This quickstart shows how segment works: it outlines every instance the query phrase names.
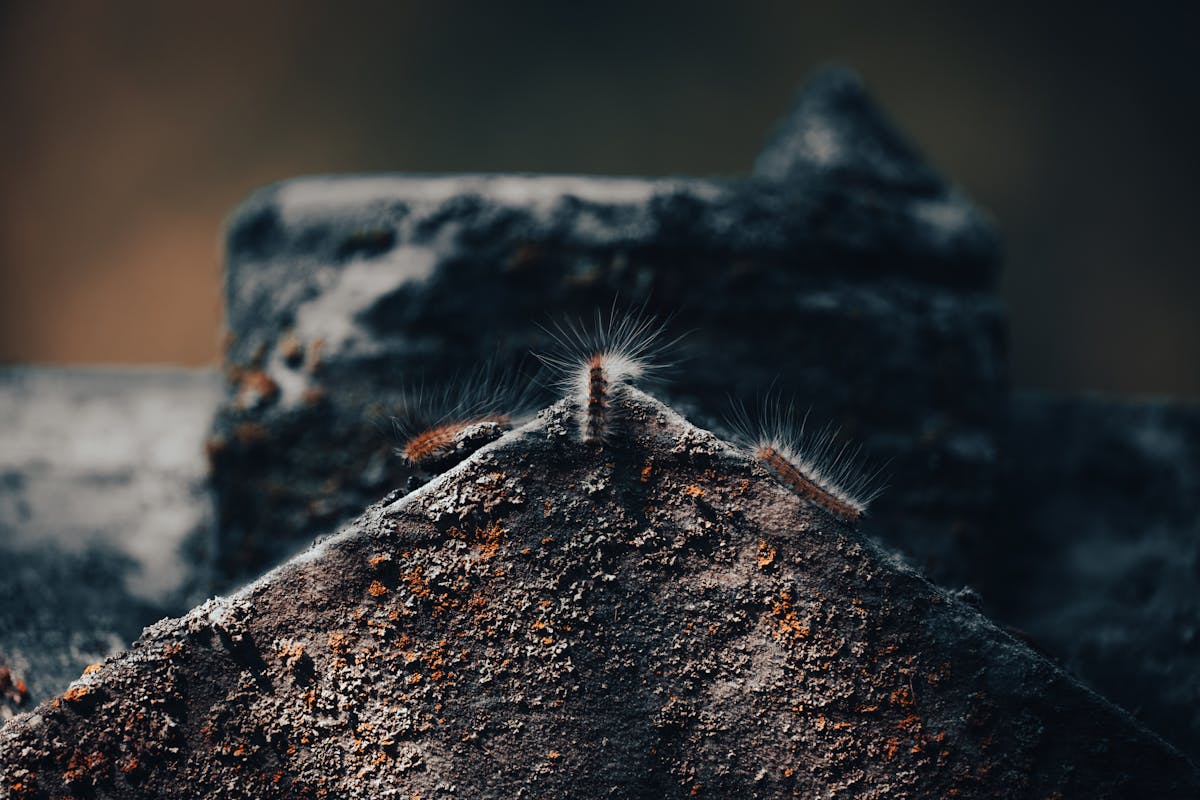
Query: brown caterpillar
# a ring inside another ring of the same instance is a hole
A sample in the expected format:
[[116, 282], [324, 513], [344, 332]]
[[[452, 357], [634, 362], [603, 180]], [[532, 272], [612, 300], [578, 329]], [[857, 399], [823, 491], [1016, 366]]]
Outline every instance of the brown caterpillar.
[[463, 381], [452, 381], [439, 391], [429, 391], [422, 385], [404, 397], [398, 414], [391, 419], [399, 443], [394, 451], [423, 473], [434, 474], [444, 471], [486, 444], [498, 438], [531, 413], [534, 383], [513, 371], [497, 372], [490, 364]]
[[588, 360], [588, 387], [583, 434], [583, 441], [588, 444], [594, 444], [602, 440], [608, 428], [608, 418], [610, 411], [609, 394], [610, 390], [603, 357], [596, 355]]
[[807, 415], [795, 422], [794, 406], [784, 407], [777, 401], [763, 402], [762, 418], [756, 423], [751, 421], [743, 405], [736, 405], [731, 425], [736, 439], [782, 483], [799, 496], [845, 522], [856, 523], [867, 511], [869, 504], [884, 490], [878, 483], [878, 471], [870, 472], [864, 468], [860, 449], [839, 443], [836, 432], [826, 427], [813, 434], [806, 434]]
[[506, 414], [493, 414], [480, 418], [442, 424], [422, 431], [408, 440], [399, 450], [399, 454], [406, 458], [410, 464], [427, 470], [435, 467], [450, 457], [458, 447], [464, 432], [473, 426], [492, 423], [500, 433], [512, 429], [512, 419]]
[[614, 309], [606, 319], [597, 311], [593, 327], [587, 328], [581, 323], [556, 326], [554, 330], [545, 329], [557, 346], [554, 352], [536, 356], [560, 376], [558, 384], [577, 400], [580, 408], [580, 436], [584, 443], [598, 447], [611, 435], [617, 423], [615, 399], [626, 385], [652, 376], [665, 366], [658, 358], [678, 340], [666, 342], [662, 339], [667, 323], [637, 311], [619, 315]]

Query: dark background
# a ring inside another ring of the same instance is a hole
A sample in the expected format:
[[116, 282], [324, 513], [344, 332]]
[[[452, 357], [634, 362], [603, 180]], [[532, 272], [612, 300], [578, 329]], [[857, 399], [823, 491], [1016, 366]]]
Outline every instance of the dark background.
[[1062, 3], [1018, 11], [1009, 3], [495, 3], [442, 1], [422, 3], [205, 2], [27, 3], [0, 5], [0, 145], [5, 154], [0, 192], [0, 361], [209, 363], [219, 357], [221, 221], [248, 192], [269, 181], [310, 173], [511, 171], [714, 175], [744, 173], [802, 78], [823, 62], [840, 60], [858, 68], [884, 106], [938, 167], [998, 219], [1009, 252], [1002, 290], [1011, 307], [1014, 382], [1017, 386], [1200, 395], [1200, 272], [1196, 265], [1200, 108], [1193, 5]]

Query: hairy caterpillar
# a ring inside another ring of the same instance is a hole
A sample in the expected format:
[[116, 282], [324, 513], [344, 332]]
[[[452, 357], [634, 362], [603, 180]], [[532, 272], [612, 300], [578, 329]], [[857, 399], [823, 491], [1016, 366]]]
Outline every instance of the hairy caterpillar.
[[735, 402], [730, 424], [736, 442], [745, 448], [779, 480], [796, 494], [845, 522], [856, 523], [866, 512], [871, 502], [881, 494], [884, 487], [879, 484], [879, 470], [872, 472], [866, 469], [860, 447], [841, 442], [836, 431], [827, 425], [814, 433], [806, 431], [807, 413], [797, 421], [794, 405], [789, 403], [786, 407], [778, 400], [764, 400], [759, 420], [752, 420], [744, 405]]
[[578, 402], [580, 409], [580, 435], [585, 444], [596, 446], [602, 445], [615, 429], [617, 411], [614, 402], [625, 386], [639, 380], [652, 379], [666, 366], [659, 358], [679, 340], [666, 341], [664, 337], [668, 322], [644, 314], [642, 310], [619, 314], [614, 307], [605, 318], [598, 310], [591, 327], [579, 322], [554, 325], [553, 329], [542, 328], [554, 341], [552, 352], [536, 354], [541, 361], [559, 375], [558, 385]]
[[440, 389], [430, 390], [423, 384], [405, 397], [398, 414], [392, 418], [393, 428], [401, 444], [394, 451], [416, 469], [434, 473], [443, 471], [509, 430], [531, 413], [533, 406], [533, 382], [522, 377], [518, 371], [497, 371], [490, 363], [460, 383], [453, 381]]

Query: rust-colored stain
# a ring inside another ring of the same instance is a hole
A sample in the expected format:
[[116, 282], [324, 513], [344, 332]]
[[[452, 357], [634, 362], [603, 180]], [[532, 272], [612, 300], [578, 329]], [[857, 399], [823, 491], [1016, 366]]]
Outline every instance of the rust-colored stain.
[[278, 398], [280, 392], [278, 384], [264, 371], [260, 369], [253, 369], [241, 373], [237, 382], [236, 407], [242, 410], [248, 410], [272, 403]]
[[322, 357], [325, 345], [325, 339], [321, 336], [312, 341], [307, 351], [307, 356], [304, 367], [305, 371], [311, 374], [315, 374], [320, 370], [322, 363]]
[[802, 639], [808, 637], [811, 632], [810, 626], [801, 622], [795, 610], [793, 603], [793, 595], [785, 590], [772, 605], [772, 613], [775, 618], [777, 630], [780, 634]]
[[764, 540], [759, 542], [757, 551], [756, 562], [759, 569], [765, 569], [774, 562], [777, 554], [776, 548], [770, 545]]
[[70, 703], [79, 703], [85, 701], [92, 693], [89, 687], [85, 685], [78, 685], [69, 688], [63, 695], [62, 699]]

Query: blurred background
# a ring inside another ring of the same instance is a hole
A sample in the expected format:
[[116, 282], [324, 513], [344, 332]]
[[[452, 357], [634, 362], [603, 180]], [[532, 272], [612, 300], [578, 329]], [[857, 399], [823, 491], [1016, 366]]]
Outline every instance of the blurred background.
[[1200, 15], [1193, 4], [1044, 4], [1033, 14], [1002, 3], [609, 2], [600, 8], [561, 2], [506, 4], [458, 2], [69, 2], [0, 4], [0, 145], [6, 154], [0, 191], [0, 361], [209, 364], [217, 361], [221, 318], [219, 244], [223, 219], [252, 189], [275, 180], [311, 173], [520, 171], [702, 176], [744, 173], [800, 82], [815, 66], [835, 59], [860, 70], [879, 101], [931, 160], [998, 220], [1008, 249], [1002, 291], [1011, 308], [1013, 377], [1015, 386], [1200, 396], [1200, 272], [1196, 263], [1200, 125], [1200, 84], [1193, 41]]

